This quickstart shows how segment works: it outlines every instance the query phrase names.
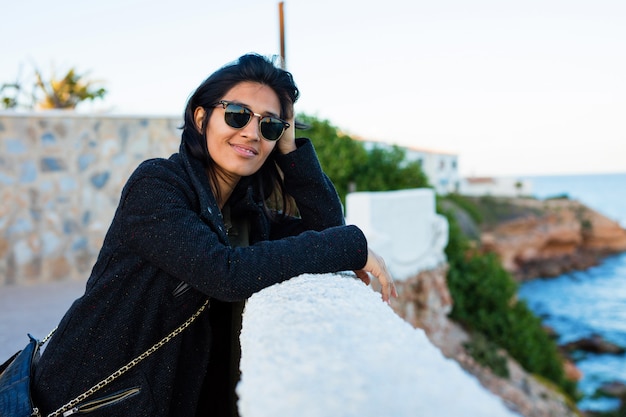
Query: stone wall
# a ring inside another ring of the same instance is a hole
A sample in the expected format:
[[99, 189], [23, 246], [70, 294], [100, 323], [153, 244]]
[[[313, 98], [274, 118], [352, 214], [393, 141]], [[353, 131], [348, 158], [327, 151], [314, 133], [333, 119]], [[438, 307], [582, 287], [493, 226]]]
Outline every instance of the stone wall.
[[132, 117], [101, 115], [85, 115], [62, 111], [28, 113], [0, 112], [0, 285], [18, 283], [30, 283], [69, 279], [86, 279], [94, 263], [117, 205], [122, 188], [128, 177], [140, 162], [151, 157], [166, 157], [178, 150], [181, 120], [176, 118]]

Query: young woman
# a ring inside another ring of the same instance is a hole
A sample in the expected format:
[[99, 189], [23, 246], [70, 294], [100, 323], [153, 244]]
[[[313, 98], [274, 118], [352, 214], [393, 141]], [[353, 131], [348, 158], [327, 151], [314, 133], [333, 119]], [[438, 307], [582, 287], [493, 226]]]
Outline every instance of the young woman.
[[141, 354], [186, 321], [208, 299], [210, 304], [186, 329], [127, 372], [118, 377], [75, 407], [77, 411], [97, 416], [181, 416], [237, 414], [234, 389], [238, 376], [238, 339], [243, 301], [259, 290], [304, 273], [324, 273], [352, 270], [367, 284], [370, 274], [381, 282], [383, 300], [396, 295], [394, 284], [381, 258], [368, 249], [364, 234], [355, 226], [345, 226], [341, 205], [333, 185], [322, 171], [309, 139], [294, 139], [294, 105], [299, 93], [290, 73], [274, 66], [271, 61], [252, 53], [220, 69], [203, 82], [187, 102], [180, 151], [169, 158], [144, 161], [131, 176], [122, 193], [120, 203], [82, 297], [73, 303], [42, 355], [35, 372], [33, 394], [36, 406], [47, 416]]

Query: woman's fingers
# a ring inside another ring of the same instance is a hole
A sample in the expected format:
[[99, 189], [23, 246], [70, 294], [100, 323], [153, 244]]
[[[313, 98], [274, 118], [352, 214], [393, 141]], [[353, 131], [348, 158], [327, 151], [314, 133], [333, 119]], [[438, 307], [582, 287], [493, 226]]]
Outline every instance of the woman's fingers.
[[395, 285], [387, 271], [386, 273], [377, 278], [381, 284], [382, 290], [381, 289], [383, 301], [389, 303], [392, 296], [397, 298], [397, 292], [395, 288]]
[[356, 270], [354, 271], [358, 278], [362, 281], [367, 285], [368, 285], [371, 283], [371, 279], [368, 273], [364, 270]]
[[391, 275], [386, 266], [384, 259], [375, 253], [370, 249], [368, 249], [368, 258], [363, 270], [355, 271], [357, 275], [364, 283], [369, 284], [370, 279], [367, 273], [369, 273], [375, 277], [379, 282], [381, 286], [381, 290], [383, 301], [389, 303], [391, 297], [397, 297], [397, 291]]

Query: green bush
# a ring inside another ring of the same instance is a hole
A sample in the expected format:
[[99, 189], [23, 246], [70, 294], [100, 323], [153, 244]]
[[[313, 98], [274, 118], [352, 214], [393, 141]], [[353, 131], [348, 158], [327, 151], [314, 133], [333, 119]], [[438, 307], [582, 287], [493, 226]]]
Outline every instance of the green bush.
[[471, 340], [463, 345], [469, 354], [480, 364], [491, 369], [494, 373], [494, 374], [503, 378], [509, 378], [509, 372], [506, 357], [499, 352], [499, 347], [488, 339], [481, 333], [475, 333], [471, 335]]
[[406, 161], [406, 152], [397, 146], [387, 147], [382, 147], [376, 146], [367, 152], [368, 157], [366, 163], [358, 169], [359, 174], [356, 182], [357, 190], [378, 191], [384, 191], [415, 188], [429, 187], [428, 180], [422, 171], [419, 163]]
[[[510, 199], [486, 195], [479, 197], [457, 196], [445, 196], [446, 199], [454, 198], [455, 203], [460, 207], [465, 210], [471, 209], [467, 213], [474, 216], [473, 212], [477, 212], [481, 220], [480, 224], [487, 226], [496, 225], [504, 221], [512, 220], [520, 217], [535, 216], [539, 216], [543, 214], [542, 210], [532, 207], [526, 207], [518, 204], [514, 204]], [[466, 200], [465, 204], [459, 204], [464, 200]]]
[[418, 162], [410, 162], [406, 160], [406, 153], [402, 148], [395, 146], [386, 147], [376, 146], [367, 151], [364, 143], [353, 139], [349, 136], [341, 133], [326, 120], [320, 120], [314, 117], [299, 113], [298, 120], [310, 126], [306, 131], [297, 133], [309, 137], [312, 141], [323, 169], [333, 182], [341, 199], [345, 204], [345, 196], [352, 191], [383, 191], [429, 187], [428, 181]]
[[345, 195], [354, 188], [359, 177], [361, 167], [367, 164], [368, 156], [366, 151], [362, 144], [341, 133], [327, 121], [303, 114], [299, 114], [297, 119], [310, 127], [302, 132], [297, 132], [297, 136], [305, 136], [310, 138], [315, 148], [321, 165], [325, 172], [333, 182], [341, 199], [345, 203]]
[[565, 193], [561, 193], [563, 194], [559, 194], [546, 197], [545, 200], [553, 200], [570, 199], [569, 194]]
[[483, 216], [478, 206], [473, 202], [469, 199], [459, 194], [453, 193], [446, 195], [445, 199], [451, 201], [458, 207], [464, 210], [472, 219], [475, 223], [479, 225], [483, 222]]
[[[565, 378], [562, 359], [555, 343], [542, 328], [541, 321], [527, 306], [524, 302], [516, 299], [517, 285], [495, 254], [480, 254], [471, 252], [467, 241], [461, 232], [453, 214], [448, 211], [442, 210], [450, 225], [449, 243], [446, 250], [449, 266], [448, 285], [454, 304], [450, 317], [465, 326], [469, 331], [481, 333], [497, 346], [504, 349], [528, 371], [542, 376], [551, 381], [570, 397], [575, 398], [577, 394], [575, 383]], [[482, 357], [494, 358], [496, 353], [487, 354], [481, 351]]]

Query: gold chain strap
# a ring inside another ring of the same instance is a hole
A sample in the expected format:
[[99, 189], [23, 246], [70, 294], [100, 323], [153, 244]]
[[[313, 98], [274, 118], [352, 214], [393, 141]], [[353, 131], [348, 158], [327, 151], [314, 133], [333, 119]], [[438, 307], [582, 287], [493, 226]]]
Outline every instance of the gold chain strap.
[[208, 298], [203, 305], [188, 319], [180, 326], [143, 353], [116, 371], [108, 377], [95, 385], [87, 391], [80, 395], [49, 415], [47, 417], [57, 417], [62, 415], [75, 407], [87, 398], [119, 377], [138, 364], [171, 340], [192, 324], [195, 319], [202, 313], [209, 303]]
[[50, 339], [57, 329], [57, 327], [55, 327], [52, 331], [39, 342], [40, 347], [41, 346], [43, 345]]

